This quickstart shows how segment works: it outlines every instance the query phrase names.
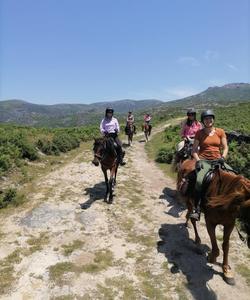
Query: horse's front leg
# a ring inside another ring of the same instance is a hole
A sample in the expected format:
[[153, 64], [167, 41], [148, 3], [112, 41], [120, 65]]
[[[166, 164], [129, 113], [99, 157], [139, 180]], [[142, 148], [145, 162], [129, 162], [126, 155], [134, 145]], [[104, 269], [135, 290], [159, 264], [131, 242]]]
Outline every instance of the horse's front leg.
[[106, 187], [106, 191], [104, 201], [107, 202], [109, 191], [109, 183], [108, 179], [107, 170], [103, 168], [102, 169], [104, 175]]
[[118, 165], [116, 165], [115, 170], [114, 183], [114, 187], [116, 184], [116, 180], [118, 168]]
[[113, 199], [113, 195], [115, 184], [116, 168], [117, 167], [113, 167], [110, 172], [111, 174], [110, 173], [109, 186], [109, 203], [112, 203]]
[[215, 231], [216, 225], [208, 221], [206, 217], [206, 223], [207, 231], [209, 235], [212, 247], [212, 250], [208, 257], [208, 262], [211, 263], [216, 263], [217, 257], [219, 256], [219, 252], [220, 252], [218, 247], [216, 238]]
[[196, 224], [197, 221], [196, 220], [191, 218], [191, 222], [193, 226], [195, 234], [195, 242], [196, 244], [200, 244], [201, 242], [201, 240], [199, 236]]
[[235, 282], [233, 274], [230, 267], [228, 263], [229, 245], [229, 241], [231, 233], [234, 227], [234, 223], [229, 225], [224, 226], [224, 232], [222, 248], [223, 248], [223, 266], [222, 264], [223, 272], [223, 277], [226, 283], [227, 283], [230, 285], [235, 285]]

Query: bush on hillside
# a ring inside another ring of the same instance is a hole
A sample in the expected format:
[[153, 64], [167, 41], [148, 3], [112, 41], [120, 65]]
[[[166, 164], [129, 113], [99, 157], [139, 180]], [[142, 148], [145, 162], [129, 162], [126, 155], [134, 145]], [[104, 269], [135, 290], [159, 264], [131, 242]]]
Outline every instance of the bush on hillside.
[[166, 148], [163, 148], [159, 149], [159, 150], [157, 154], [156, 161], [156, 162], [163, 163], [171, 164], [170, 163], [172, 162], [174, 153], [174, 149], [170, 148], [171, 149]]
[[44, 138], [37, 140], [37, 146], [40, 150], [42, 152], [47, 155], [59, 155], [60, 153], [60, 152], [57, 146], [51, 141], [45, 138]]
[[10, 204], [17, 206], [21, 204], [25, 201], [24, 195], [18, 193], [16, 189], [11, 188], [3, 192], [1, 190], [0, 199], [0, 209], [3, 208], [7, 207]]
[[65, 133], [63, 133], [55, 135], [52, 141], [54, 145], [58, 148], [58, 150], [62, 152], [66, 152], [76, 148], [80, 146], [80, 139], [78, 138], [74, 135], [69, 135]]

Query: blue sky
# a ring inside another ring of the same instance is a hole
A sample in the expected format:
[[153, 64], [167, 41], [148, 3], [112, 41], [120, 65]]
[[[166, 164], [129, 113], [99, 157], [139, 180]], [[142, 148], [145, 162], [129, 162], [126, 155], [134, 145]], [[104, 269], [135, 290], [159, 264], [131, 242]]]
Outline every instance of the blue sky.
[[138, 0], [0, 0], [0, 81], [0, 99], [21, 99], [36, 103], [50, 104], [55, 103], [87, 103], [106, 100], [131, 99], [147, 99], [152, 98], [164, 100], [176, 99], [200, 92], [208, 87], [233, 82], [249, 82], [249, 16], [248, 0]]

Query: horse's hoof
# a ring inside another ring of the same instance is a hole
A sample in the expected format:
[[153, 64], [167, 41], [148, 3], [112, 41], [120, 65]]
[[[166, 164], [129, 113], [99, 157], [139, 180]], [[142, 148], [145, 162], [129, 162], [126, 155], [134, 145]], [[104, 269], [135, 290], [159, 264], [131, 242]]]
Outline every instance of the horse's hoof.
[[230, 270], [230, 275], [227, 271], [227, 273], [223, 273], [223, 278], [226, 283], [230, 285], [235, 285], [235, 283], [236, 285], [235, 280], [233, 276], [233, 274]]
[[226, 283], [230, 285], [235, 285], [235, 281], [233, 271], [232, 271], [230, 266], [228, 265], [226, 266], [224, 266], [222, 267], [223, 271], [223, 278]]

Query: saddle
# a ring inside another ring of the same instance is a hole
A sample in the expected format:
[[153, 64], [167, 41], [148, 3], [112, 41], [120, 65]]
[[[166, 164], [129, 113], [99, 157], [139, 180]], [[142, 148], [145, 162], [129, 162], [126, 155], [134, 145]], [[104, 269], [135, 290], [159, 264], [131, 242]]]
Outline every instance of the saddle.
[[238, 173], [231, 168], [223, 163], [217, 162], [219, 161], [215, 161], [211, 163], [211, 166], [207, 173], [205, 174], [203, 178], [201, 187], [201, 191], [196, 191], [196, 192], [199, 196], [201, 200], [201, 206], [205, 206], [207, 201], [206, 198], [206, 194], [210, 184], [212, 181], [218, 169], [222, 169], [223, 171], [230, 172], [237, 174]]

